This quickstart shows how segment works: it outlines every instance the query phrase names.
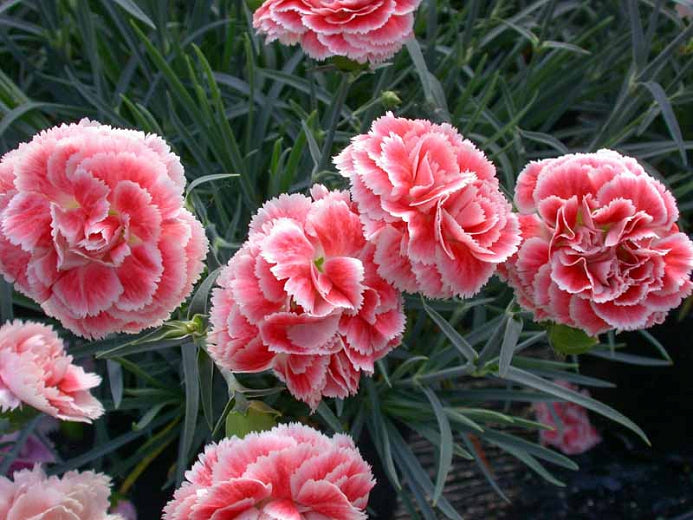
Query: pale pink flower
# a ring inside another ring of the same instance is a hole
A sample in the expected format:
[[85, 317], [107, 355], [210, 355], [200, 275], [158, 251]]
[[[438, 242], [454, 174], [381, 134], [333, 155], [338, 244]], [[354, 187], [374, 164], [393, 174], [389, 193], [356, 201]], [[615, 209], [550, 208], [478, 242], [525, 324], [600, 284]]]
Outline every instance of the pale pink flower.
[[[586, 409], [576, 404], [568, 402], [555, 402], [549, 403], [542, 402], [534, 404], [533, 408], [538, 422], [553, 428], [553, 430], [540, 430], [540, 442], [544, 445], [554, 446], [567, 455], [576, 455], [586, 452], [602, 441], [600, 435], [590, 422]], [[556, 383], [568, 389], [578, 391], [577, 387], [563, 381], [556, 381]], [[589, 396], [587, 390], [581, 390], [583, 394]]]
[[361, 63], [378, 63], [392, 58], [413, 35], [414, 14], [422, 0], [268, 0], [254, 13], [253, 26], [270, 41], [278, 40], [285, 45], [300, 43], [306, 53], [315, 59], [322, 60], [332, 56], [342, 56]]
[[501, 270], [515, 290], [520, 304], [534, 313], [537, 320], [550, 320], [581, 329], [593, 336], [611, 329], [630, 330], [645, 328], [662, 322], [669, 310], [678, 306], [693, 290], [690, 277], [693, 266], [693, 242], [677, 227], [678, 211], [674, 197], [660, 182], [649, 176], [635, 160], [612, 151], [604, 150], [591, 154], [576, 154], [530, 163], [518, 177], [515, 200], [522, 214], [521, 224], [524, 241], [517, 253]]
[[281, 196], [266, 203], [252, 220], [248, 240], [230, 261], [219, 277], [212, 299], [210, 353], [220, 366], [236, 372], [260, 372], [271, 368], [286, 384], [292, 394], [315, 408], [323, 396], [344, 398], [357, 391], [361, 371], [372, 375], [375, 362], [399, 344], [404, 325], [401, 295], [378, 275], [373, 260], [373, 248], [366, 243], [358, 216], [346, 192], [330, 192], [317, 184], [312, 190], [313, 199], [298, 194]]
[[208, 243], [200, 223], [183, 206], [184, 175], [181, 163], [161, 138], [136, 131], [119, 129], [84, 120], [77, 124], [62, 125], [39, 133], [29, 142], [6, 154], [0, 162], [0, 273], [20, 291], [39, 303], [45, 312], [79, 335], [90, 338], [100, 338], [112, 332], [135, 332], [162, 323], [188, 295], [202, 270]]
[[[11, 475], [15, 472], [24, 469], [32, 469], [36, 464], [47, 463], [55, 463], [55, 458], [53, 453], [39, 437], [35, 435], [30, 435], [19, 452], [17, 456], [10, 465], [7, 471], [7, 475]], [[0, 436], [0, 464], [11, 450], [19, 436], [19, 432], [15, 432], [7, 435]]]
[[24, 405], [30, 406], [48, 415], [64, 420], [83, 422], [90, 422], [103, 414], [103, 408], [100, 402], [92, 396], [89, 390], [99, 385], [102, 379], [96, 374], [85, 372], [83, 368], [74, 364], [71, 356], [67, 355], [62, 341], [51, 327], [37, 323], [16, 321], [0, 326], [0, 411], [12, 410]]
[[24, 470], [14, 473], [13, 480], [0, 476], [0, 518], [7, 520], [124, 520], [121, 516], [108, 514], [110, 487], [110, 479], [105, 475], [92, 472], [71, 472], [64, 474], [61, 478], [54, 476], [48, 478], [40, 467], [36, 466], [31, 470]]
[[380, 275], [403, 291], [418, 292], [433, 298], [446, 298], [454, 295], [469, 296], [476, 294], [496, 270], [496, 266], [514, 253], [520, 240], [518, 222], [509, 203], [501, 193], [493, 164], [469, 141], [448, 124], [437, 125], [428, 121], [397, 118], [389, 113], [375, 122], [368, 134], [356, 136], [345, 150], [334, 159], [341, 174], [350, 179], [352, 196], [357, 203], [366, 232], [366, 238], [375, 245], [375, 260]]
[[350, 437], [338, 434], [331, 438], [311, 428], [297, 424], [281, 425], [263, 433], [252, 433], [241, 439], [235, 437], [207, 446], [192, 469], [186, 473], [186, 480], [164, 509], [164, 520], [328, 520], [365, 520], [369, 493], [375, 484], [369, 465], [362, 458]]

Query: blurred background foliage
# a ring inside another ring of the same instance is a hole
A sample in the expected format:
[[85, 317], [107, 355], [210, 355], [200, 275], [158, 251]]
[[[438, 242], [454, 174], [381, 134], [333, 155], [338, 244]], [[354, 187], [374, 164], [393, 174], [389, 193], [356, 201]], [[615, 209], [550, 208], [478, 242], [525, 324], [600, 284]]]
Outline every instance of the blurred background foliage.
[[[529, 160], [608, 147], [634, 156], [673, 190], [681, 207], [681, 226], [688, 231], [693, 213], [693, 24], [675, 12], [675, 2], [660, 0], [425, 0], [417, 15], [416, 38], [389, 63], [372, 70], [339, 71], [342, 64], [310, 61], [297, 47], [267, 46], [251, 30], [252, 13], [244, 0], [7, 0], [0, 4], [0, 153], [9, 150], [43, 128], [84, 117], [162, 135], [182, 158], [189, 183], [187, 200], [204, 224], [212, 244], [206, 275], [175, 321], [155, 332], [89, 343], [70, 337], [72, 354], [88, 363], [95, 354], [97, 369], [106, 376], [101, 396], [110, 412], [92, 428], [64, 427], [59, 462], [51, 472], [89, 466], [112, 473], [123, 493], [169, 493], [204, 443], [266, 420], [267, 406], [282, 411], [283, 420], [297, 418], [328, 430], [347, 431], [378, 455], [383, 473], [398, 491], [411, 518], [462, 518], [446, 498], [445, 483], [455, 458], [475, 463], [500, 495], [484, 446], [500, 448], [546, 479], [559, 485], [551, 466], [578, 469], [574, 461], [534, 443], [538, 426], [518, 404], [560, 399], [575, 401], [644, 437], [638, 426], [609, 406], [553, 384], [559, 378], [587, 387], [608, 388], [612, 383], [580, 373], [578, 358], [551, 351], [545, 331], [514, 305], [509, 290], [495, 280], [475, 300], [431, 302], [407, 296], [408, 331], [401, 347], [379, 363], [373, 379], [363, 378], [359, 395], [345, 401], [326, 400], [312, 417], [305, 406], [290, 399], [272, 375], [234, 376], [218, 372], [205, 352], [203, 339], [209, 294], [218, 271], [244, 240], [249, 219], [263, 201], [282, 192], [304, 190], [316, 181], [340, 189], [346, 185], [331, 166], [330, 157], [388, 109], [404, 116], [450, 122], [488, 154], [497, 166], [503, 188], [511, 195], [517, 175]], [[645, 332], [650, 354], [629, 354], [619, 336], [609, 335], [587, 355], [649, 366], [668, 365], [671, 358], [655, 338]], [[35, 305], [3, 285], [2, 317], [41, 317]], [[408, 443], [413, 433], [432, 444], [436, 469], [429, 474]], [[152, 485], [137, 482], [156, 467], [164, 476]]]

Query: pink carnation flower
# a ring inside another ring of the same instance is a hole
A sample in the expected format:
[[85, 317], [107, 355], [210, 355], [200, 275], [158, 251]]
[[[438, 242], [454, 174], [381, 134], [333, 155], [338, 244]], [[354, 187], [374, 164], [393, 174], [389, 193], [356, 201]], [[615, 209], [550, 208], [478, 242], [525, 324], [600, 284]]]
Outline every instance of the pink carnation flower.
[[51, 327], [36, 323], [15, 321], [0, 327], [0, 411], [14, 410], [23, 404], [31, 406], [48, 415], [64, 420], [83, 422], [90, 422], [103, 414], [103, 408], [100, 402], [91, 395], [89, 390], [99, 385], [102, 379], [96, 374], [87, 373], [80, 367], [72, 363], [72, 357], [66, 354], [63, 343]]
[[293, 395], [315, 408], [323, 396], [343, 398], [357, 391], [361, 371], [372, 374], [375, 362], [399, 344], [405, 321], [400, 294], [377, 274], [373, 260], [373, 248], [366, 243], [358, 216], [346, 192], [330, 192], [317, 184], [312, 190], [313, 200], [303, 195], [283, 195], [266, 203], [252, 220], [248, 239], [222, 272], [212, 298], [210, 353], [220, 366], [236, 372], [259, 372], [272, 368]]
[[509, 203], [500, 191], [493, 164], [469, 141], [448, 124], [438, 125], [428, 121], [397, 118], [390, 113], [376, 121], [368, 134], [356, 136], [345, 150], [334, 159], [340, 173], [350, 179], [352, 196], [357, 203], [366, 232], [367, 239], [375, 245], [375, 260], [380, 275], [403, 291], [420, 292], [432, 298], [446, 298], [454, 295], [469, 296], [476, 294], [494, 273], [496, 266], [514, 253], [520, 240], [518, 223]]
[[413, 37], [414, 13], [422, 0], [268, 0], [254, 13], [253, 26], [270, 41], [278, 40], [285, 45], [300, 43], [306, 53], [315, 59], [322, 60], [332, 56], [343, 56], [361, 63], [369, 62], [376, 63], [389, 59], [397, 53], [407, 40]]
[[364, 461], [350, 438], [344, 435], [336, 435], [330, 438], [311, 428], [297, 424], [278, 426], [269, 431], [249, 434], [243, 440], [235, 437], [207, 446], [197, 463], [186, 474], [186, 480], [164, 509], [163, 520], [202, 520], [223, 519], [249, 520], [253, 519], [284, 520], [364, 520], [369, 494], [375, 483], [369, 465]]
[[92, 472], [70, 472], [60, 477], [47, 477], [40, 467], [36, 466], [31, 470], [24, 470], [14, 473], [13, 481], [0, 476], [0, 518], [10, 520], [123, 520], [121, 516], [108, 514], [110, 487], [110, 479], [105, 475]]
[[[13, 460], [8, 469], [7, 475], [11, 475], [15, 472], [24, 469], [30, 469], [39, 463], [55, 463], [55, 458], [52, 452], [37, 435], [30, 435], [19, 452], [17, 457]], [[0, 436], [0, 465], [4, 458], [11, 450], [19, 436], [19, 432], [15, 432], [7, 435]]]
[[[534, 405], [537, 421], [554, 429], [552, 430], [540, 430], [540, 442], [544, 445], [554, 446], [567, 455], [575, 455], [583, 453], [594, 447], [602, 440], [599, 434], [590, 422], [587, 412], [584, 408], [576, 404], [568, 402], [561, 402], [549, 403], [541, 402]], [[557, 381], [561, 386], [575, 391], [579, 388], [562, 381]], [[581, 393], [588, 395], [590, 394], [584, 389]]]
[[0, 273], [20, 291], [39, 303], [46, 313], [58, 319], [73, 332], [89, 338], [100, 338], [112, 332], [136, 332], [161, 323], [187, 296], [203, 268], [208, 243], [201, 225], [183, 206], [184, 175], [181, 163], [161, 138], [136, 131], [119, 129], [84, 120], [77, 124], [64, 125], [44, 131], [4, 156], [0, 162]]
[[668, 310], [678, 306], [693, 289], [690, 275], [693, 268], [693, 242], [679, 230], [676, 223], [679, 215], [674, 197], [661, 183], [649, 176], [635, 160], [612, 151], [603, 150], [593, 154], [576, 154], [530, 163], [518, 177], [515, 200], [522, 214], [521, 224], [524, 241], [518, 252], [503, 268], [503, 272], [515, 290], [520, 304], [533, 312], [537, 320], [550, 320], [585, 330], [588, 334], [595, 335], [611, 329], [632, 330], [651, 326], [664, 320]]

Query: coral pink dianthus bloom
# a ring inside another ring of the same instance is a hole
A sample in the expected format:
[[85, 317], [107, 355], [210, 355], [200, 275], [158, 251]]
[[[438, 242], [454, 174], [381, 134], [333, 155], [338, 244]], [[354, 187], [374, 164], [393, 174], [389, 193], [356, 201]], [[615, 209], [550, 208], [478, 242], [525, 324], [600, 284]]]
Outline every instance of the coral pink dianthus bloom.
[[31, 470], [24, 470], [14, 473], [13, 481], [0, 476], [0, 518], [10, 520], [124, 520], [121, 516], [108, 514], [110, 487], [110, 479], [105, 475], [92, 472], [71, 472], [64, 474], [61, 478], [54, 476], [48, 478], [40, 467], [37, 466]]
[[[568, 455], [577, 455], [585, 452], [601, 442], [601, 437], [590, 421], [586, 409], [576, 404], [568, 402], [559, 402], [549, 403], [541, 402], [534, 405], [537, 421], [554, 429], [552, 430], [540, 430], [540, 440], [543, 445], [551, 445]], [[555, 382], [568, 389], [577, 391], [578, 388], [564, 381]], [[584, 389], [581, 393], [589, 395]]]
[[254, 14], [253, 26], [262, 34], [266, 35], [268, 42], [277, 40], [286, 45], [300, 43], [306, 53], [315, 59], [322, 60], [332, 56], [343, 56], [361, 63], [367, 62], [378, 63], [391, 58], [413, 34], [414, 13], [422, 0], [267, 0]]
[[66, 354], [63, 342], [51, 327], [37, 323], [16, 321], [0, 326], [0, 411], [14, 410], [23, 404], [31, 406], [48, 415], [64, 420], [83, 422], [90, 422], [103, 414], [103, 408], [100, 402], [92, 396], [89, 390], [99, 385], [102, 379], [96, 374], [85, 372], [83, 368], [72, 363], [72, 357]]
[[344, 398], [357, 391], [361, 372], [372, 374], [375, 362], [399, 344], [405, 321], [400, 293], [378, 275], [372, 259], [374, 250], [364, 239], [360, 221], [347, 192], [330, 192], [317, 184], [311, 191], [313, 199], [298, 194], [281, 196], [267, 202], [252, 220], [248, 239], [222, 272], [212, 298], [210, 353], [219, 365], [235, 372], [260, 372], [271, 368], [286, 384], [292, 394], [315, 408], [323, 396]]
[[493, 164], [469, 141], [448, 124], [437, 125], [428, 121], [397, 118], [390, 113], [375, 121], [368, 134], [356, 136], [345, 150], [334, 159], [340, 173], [350, 179], [352, 196], [357, 204], [365, 227], [367, 239], [375, 245], [375, 261], [382, 276], [401, 290], [420, 293], [433, 298], [446, 298], [454, 295], [471, 296], [478, 292], [493, 274], [497, 266], [515, 252], [520, 239], [517, 217], [512, 213], [510, 204], [501, 193]]
[[112, 332], [136, 332], [161, 323], [187, 296], [202, 270], [208, 243], [200, 223], [183, 206], [184, 175], [181, 163], [161, 138], [136, 131], [119, 129], [84, 120], [77, 124], [62, 125], [37, 134], [33, 140], [6, 154], [0, 162], [0, 273], [20, 291], [39, 303], [47, 314], [60, 320], [64, 326], [83, 337], [100, 338]]
[[520, 211], [523, 245], [501, 270], [515, 290], [520, 304], [533, 312], [537, 320], [550, 320], [581, 329], [593, 336], [611, 329], [630, 330], [644, 328], [664, 321], [667, 311], [679, 305], [693, 290], [690, 277], [693, 266], [693, 242], [677, 227], [678, 211], [674, 197], [661, 183], [652, 177], [633, 159], [608, 150], [588, 154], [576, 154], [530, 163], [518, 177], [515, 199]]
[[369, 465], [365, 462], [349, 437], [338, 434], [331, 438], [311, 428], [297, 424], [281, 425], [262, 433], [252, 433], [241, 439], [235, 437], [207, 446], [197, 463], [186, 474], [186, 480], [164, 509], [163, 520], [210, 520], [214, 519], [241, 520], [364, 520], [369, 494], [375, 483]]

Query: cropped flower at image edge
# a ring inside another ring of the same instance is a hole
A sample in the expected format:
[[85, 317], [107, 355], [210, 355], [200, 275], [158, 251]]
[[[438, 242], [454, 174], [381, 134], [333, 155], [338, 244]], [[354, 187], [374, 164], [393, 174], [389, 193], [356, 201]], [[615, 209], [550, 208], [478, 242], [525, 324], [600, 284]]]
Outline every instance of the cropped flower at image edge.
[[30, 141], [7, 153], [0, 162], [0, 273], [20, 291], [40, 304], [45, 313], [58, 319], [68, 329], [86, 338], [101, 338], [112, 332], [136, 332], [161, 324], [186, 298], [203, 269], [208, 244], [202, 226], [183, 205], [184, 173], [179, 159], [160, 137], [132, 130], [118, 129], [83, 119], [79, 124], [62, 125], [39, 133]]

